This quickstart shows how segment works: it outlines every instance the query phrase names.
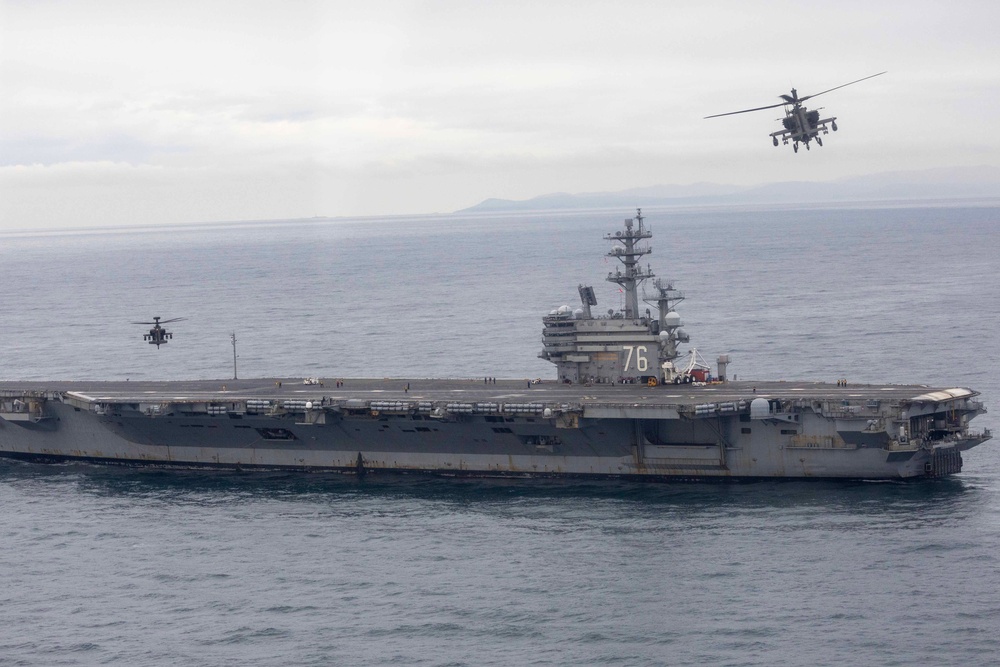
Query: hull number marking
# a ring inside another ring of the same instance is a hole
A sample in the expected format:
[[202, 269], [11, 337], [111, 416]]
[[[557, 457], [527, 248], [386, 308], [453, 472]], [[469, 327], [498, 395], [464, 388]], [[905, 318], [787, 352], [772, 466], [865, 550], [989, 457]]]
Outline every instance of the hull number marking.
[[640, 372], [644, 372], [648, 370], [648, 361], [646, 357], [647, 346], [629, 346], [627, 345], [623, 347], [628, 353], [624, 366], [623, 371], [627, 372], [630, 368], [634, 355], [635, 361], [635, 369]]

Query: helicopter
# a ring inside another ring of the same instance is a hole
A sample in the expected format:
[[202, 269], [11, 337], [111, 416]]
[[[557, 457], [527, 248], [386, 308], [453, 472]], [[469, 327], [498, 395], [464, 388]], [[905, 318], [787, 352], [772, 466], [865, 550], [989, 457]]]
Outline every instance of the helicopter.
[[784, 106], [786, 116], [781, 121], [784, 129], [770, 134], [774, 146], [779, 146], [779, 139], [786, 145], [791, 139], [794, 152], [798, 153], [800, 141], [809, 151], [810, 141], [815, 140], [819, 147], [823, 145], [820, 133], [828, 134], [829, 130], [837, 131], [836, 117], [820, 118], [819, 110], [809, 110], [801, 104], [808, 99], [887, 73], [884, 71], [813, 94], [799, 97], [796, 88], [791, 88], [791, 95], [780, 95], [782, 102], [771, 105], [707, 116], [705, 119], [738, 114]]
[[187, 318], [174, 318], [161, 321], [161, 316], [154, 316], [153, 322], [132, 322], [132, 324], [151, 325], [155, 325], [149, 331], [149, 333], [143, 335], [143, 340], [151, 344], [155, 344], [158, 349], [160, 345], [165, 344], [171, 339], [173, 334], [165, 329], [160, 325], [184, 320]]

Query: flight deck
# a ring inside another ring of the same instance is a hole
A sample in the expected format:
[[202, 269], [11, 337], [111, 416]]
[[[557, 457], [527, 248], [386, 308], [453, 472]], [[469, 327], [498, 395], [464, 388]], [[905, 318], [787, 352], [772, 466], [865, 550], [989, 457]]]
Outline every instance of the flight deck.
[[177, 381], [28, 381], [22, 382], [0, 381], [0, 395], [24, 397], [33, 394], [40, 396], [71, 395], [98, 403], [120, 404], [139, 403], [244, 402], [249, 399], [274, 401], [303, 400], [333, 406], [352, 401], [392, 401], [450, 403], [460, 402], [504, 404], [529, 402], [553, 405], [637, 404], [650, 407], [692, 407], [703, 404], [751, 401], [755, 398], [846, 402], [879, 400], [906, 401], [951, 390], [920, 385], [827, 383], [795, 381], [736, 381], [649, 386], [645, 384], [606, 384], [576, 385], [552, 381], [495, 379], [433, 379], [421, 378], [304, 380], [300, 378], [262, 378], [258, 379]]

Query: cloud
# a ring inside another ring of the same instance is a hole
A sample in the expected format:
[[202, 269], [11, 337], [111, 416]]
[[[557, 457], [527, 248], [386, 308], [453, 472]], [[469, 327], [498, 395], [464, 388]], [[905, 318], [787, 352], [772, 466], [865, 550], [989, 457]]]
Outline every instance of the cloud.
[[[800, 3], [515, 2], [294, 2], [281, 6], [255, 1], [198, 3], [181, 0], [164, 6], [110, 1], [80, 4], [0, 2], [0, 165], [29, 167], [31, 185], [22, 192], [10, 190], [27, 175], [0, 171], [0, 226], [50, 220], [67, 187], [81, 210], [105, 211], [93, 219], [131, 221], [133, 209], [158, 220], [233, 219], [300, 214], [374, 214], [452, 210], [477, 203], [469, 199], [530, 197], [553, 191], [596, 191], [674, 182], [709, 181], [749, 184], [766, 180], [818, 180], [893, 168], [1000, 163], [1000, 137], [989, 130], [1000, 93], [993, 29], [1000, 5], [846, 2], [811, 8], [804, 22]], [[805, 158], [769, 145], [780, 110], [705, 121], [703, 115], [770, 103], [793, 86], [808, 94], [885, 69], [891, 73], [818, 99], [842, 128], [827, 146]], [[130, 202], [129, 206], [110, 206], [103, 198]]]

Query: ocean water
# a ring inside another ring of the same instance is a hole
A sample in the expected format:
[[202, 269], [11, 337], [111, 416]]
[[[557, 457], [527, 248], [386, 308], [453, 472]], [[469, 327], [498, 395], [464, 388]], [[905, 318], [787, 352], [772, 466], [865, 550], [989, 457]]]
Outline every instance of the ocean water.
[[[783, 664], [989, 665], [1000, 651], [1000, 444], [990, 442], [965, 454], [965, 472], [947, 480], [909, 484], [776, 482], [730, 485], [519, 482], [158, 471], [0, 463], [0, 665], [385, 665], [536, 665]], [[621, 305], [602, 238], [634, 210], [561, 213], [268, 222], [44, 233], [0, 232], [0, 375], [5, 379], [229, 378], [234, 370], [230, 334], [236, 332], [240, 376], [553, 377], [550, 365], [538, 359], [541, 315], [563, 304], [576, 305], [578, 283], [595, 285], [600, 309]], [[994, 201], [911, 206], [646, 210], [653, 237], [652, 269], [688, 295], [678, 309], [704, 358], [729, 353], [738, 378], [913, 382], [977, 388], [991, 411], [974, 421], [976, 428], [1000, 428], [1000, 206]], [[169, 327], [176, 337], [160, 350], [141, 342], [145, 319], [186, 317]]]

